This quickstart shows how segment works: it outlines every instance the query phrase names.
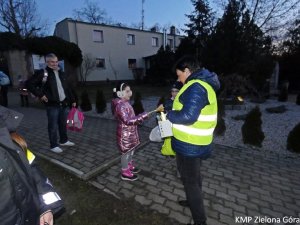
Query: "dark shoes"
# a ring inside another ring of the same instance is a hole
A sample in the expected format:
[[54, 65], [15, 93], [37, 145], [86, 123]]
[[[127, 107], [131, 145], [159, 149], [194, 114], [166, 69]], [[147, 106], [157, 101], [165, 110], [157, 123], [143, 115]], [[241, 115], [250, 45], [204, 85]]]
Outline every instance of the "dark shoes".
[[187, 200], [182, 200], [178, 201], [179, 205], [183, 206], [184, 207], [189, 207], [189, 204]]
[[[184, 207], [189, 207], [189, 204], [187, 200], [182, 200], [178, 201], [179, 205], [183, 206]], [[190, 223], [186, 225], [207, 225], [207, 223], [205, 222], [201, 222], [203, 223], [198, 223], [190, 224]]]

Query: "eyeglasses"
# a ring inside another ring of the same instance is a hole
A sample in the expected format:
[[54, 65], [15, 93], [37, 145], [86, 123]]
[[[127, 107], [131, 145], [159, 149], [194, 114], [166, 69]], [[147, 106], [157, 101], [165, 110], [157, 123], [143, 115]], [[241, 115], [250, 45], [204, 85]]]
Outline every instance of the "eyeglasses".
[[50, 60], [47, 62], [52, 63], [58, 63], [58, 61], [54, 61]]

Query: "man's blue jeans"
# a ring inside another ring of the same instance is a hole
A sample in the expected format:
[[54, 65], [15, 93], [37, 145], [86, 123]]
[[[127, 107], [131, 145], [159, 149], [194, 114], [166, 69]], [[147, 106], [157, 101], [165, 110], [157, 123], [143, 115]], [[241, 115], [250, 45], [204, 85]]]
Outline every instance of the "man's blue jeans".
[[69, 110], [68, 107], [62, 106], [46, 106], [47, 115], [48, 119], [48, 132], [50, 144], [50, 148], [53, 148], [58, 146], [57, 129], [59, 133], [59, 141], [60, 143], [64, 143], [68, 141], [66, 123]]
[[201, 166], [201, 158], [187, 157], [177, 153], [176, 155], [177, 167], [181, 177], [184, 187], [188, 203], [193, 217], [194, 223], [199, 224], [204, 223], [206, 220], [205, 210], [204, 208], [202, 190], [202, 180], [200, 168]]

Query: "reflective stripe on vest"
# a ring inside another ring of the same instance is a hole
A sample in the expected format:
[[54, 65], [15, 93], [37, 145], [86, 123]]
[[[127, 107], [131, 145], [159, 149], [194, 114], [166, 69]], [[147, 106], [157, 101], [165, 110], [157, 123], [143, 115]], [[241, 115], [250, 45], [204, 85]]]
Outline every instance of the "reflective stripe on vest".
[[35, 157], [35, 155], [27, 148], [26, 152], [26, 156], [29, 163], [30, 164], [34, 161]]
[[217, 120], [217, 103], [215, 91], [213, 89], [209, 84], [200, 80], [192, 80], [183, 86], [177, 95], [174, 100], [173, 106], [173, 110], [181, 110], [183, 106], [180, 102], [179, 99], [182, 93], [190, 86], [195, 83], [198, 83], [206, 89], [208, 97], [209, 104], [204, 107], [201, 111], [199, 116], [196, 122], [191, 125], [173, 124], [173, 133], [175, 138], [181, 141], [192, 144], [197, 145], [207, 145], [211, 143], [213, 138], [213, 133], [216, 126]]
[[57, 193], [55, 192], [49, 192], [43, 195], [42, 196], [44, 203], [47, 205], [51, 204], [60, 200], [61, 200], [61, 199]]

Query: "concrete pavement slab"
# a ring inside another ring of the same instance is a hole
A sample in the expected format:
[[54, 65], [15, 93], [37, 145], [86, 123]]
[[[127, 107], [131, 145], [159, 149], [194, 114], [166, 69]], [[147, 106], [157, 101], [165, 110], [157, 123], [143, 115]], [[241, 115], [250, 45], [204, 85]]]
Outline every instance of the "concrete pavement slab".
[[[257, 222], [262, 221], [280, 220], [282, 224], [289, 217], [296, 218], [300, 217], [299, 197], [300, 183], [300, 163], [297, 159], [283, 158], [271, 156], [267, 157], [263, 152], [232, 148], [216, 145], [213, 156], [209, 159], [203, 162], [202, 170], [203, 180], [203, 189], [208, 219], [208, 224], [212, 225], [219, 224], [226, 224], [230, 225], [239, 224], [271, 224], [266, 222]], [[185, 198], [183, 187], [179, 178], [177, 177], [175, 160], [162, 156], [160, 153], [161, 143], [149, 143], [137, 152], [135, 157], [137, 165], [142, 169], [138, 180], [130, 183], [120, 180], [120, 165], [113, 166], [104, 173], [97, 176], [89, 181], [93, 184], [112, 193], [119, 198], [133, 198], [141, 204], [162, 213], [166, 214], [180, 224], [185, 224], [190, 222], [191, 215], [189, 210], [177, 204], [177, 201]], [[247, 223], [241, 222], [246, 218], [253, 219]]]
[[[176, 164], [174, 159], [165, 157], [160, 154], [161, 143], [152, 143], [148, 141], [149, 129], [142, 126], [139, 128], [143, 144], [136, 153], [135, 158], [136, 163], [142, 170], [139, 175], [139, 180], [132, 182], [120, 180], [120, 159], [115, 140], [116, 121], [87, 117], [82, 132], [69, 132], [69, 138], [76, 143], [76, 147], [63, 147], [64, 151], [62, 154], [56, 154], [49, 151], [49, 144], [47, 130], [46, 112], [42, 109], [20, 107], [15, 104], [11, 106], [25, 115], [19, 131], [27, 140], [31, 149], [41, 156], [68, 170], [83, 179], [88, 179], [91, 184], [104, 191], [111, 194], [117, 198], [131, 198], [143, 205], [169, 216], [180, 224], [185, 224], [190, 222], [191, 215], [189, 209], [178, 205], [177, 201], [185, 198], [183, 187], [176, 173]], [[242, 224], [288, 224], [288, 218], [300, 220], [300, 163], [299, 158], [288, 158], [281, 155], [256, 150], [232, 148], [227, 146], [216, 145], [213, 157], [203, 162], [202, 170], [203, 180], [204, 203], [206, 208], [209, 225], [225, 224], [229, 225]]]
[[[72, 131], [68, 131], [69, 140], [75, 143], [77, 145], [71, 147], [61, 146], [64, 151], [61, 153], [54, 153], [50, 151], [49, 140], [47, 130], [47, 123], [46, 110], [28, 107], [14, 107], [14, 109], [23, 113], [24, 114], [24, 118], [18, 130], [26, 139], [29, 144], [30, 149], [38, 155], [64, 167], [77, 176], [86, 180], [95, 174], [104, 170], [119, 160], [119, 151], [116, 142], [116, 121], [90, 117], [85, 117], [83, 128], [81, 132]], [[148, 138], [150, 129], [146, 127], [140, 127], [139, 132], [141, 139], [141, 146], [148, 142]]]

